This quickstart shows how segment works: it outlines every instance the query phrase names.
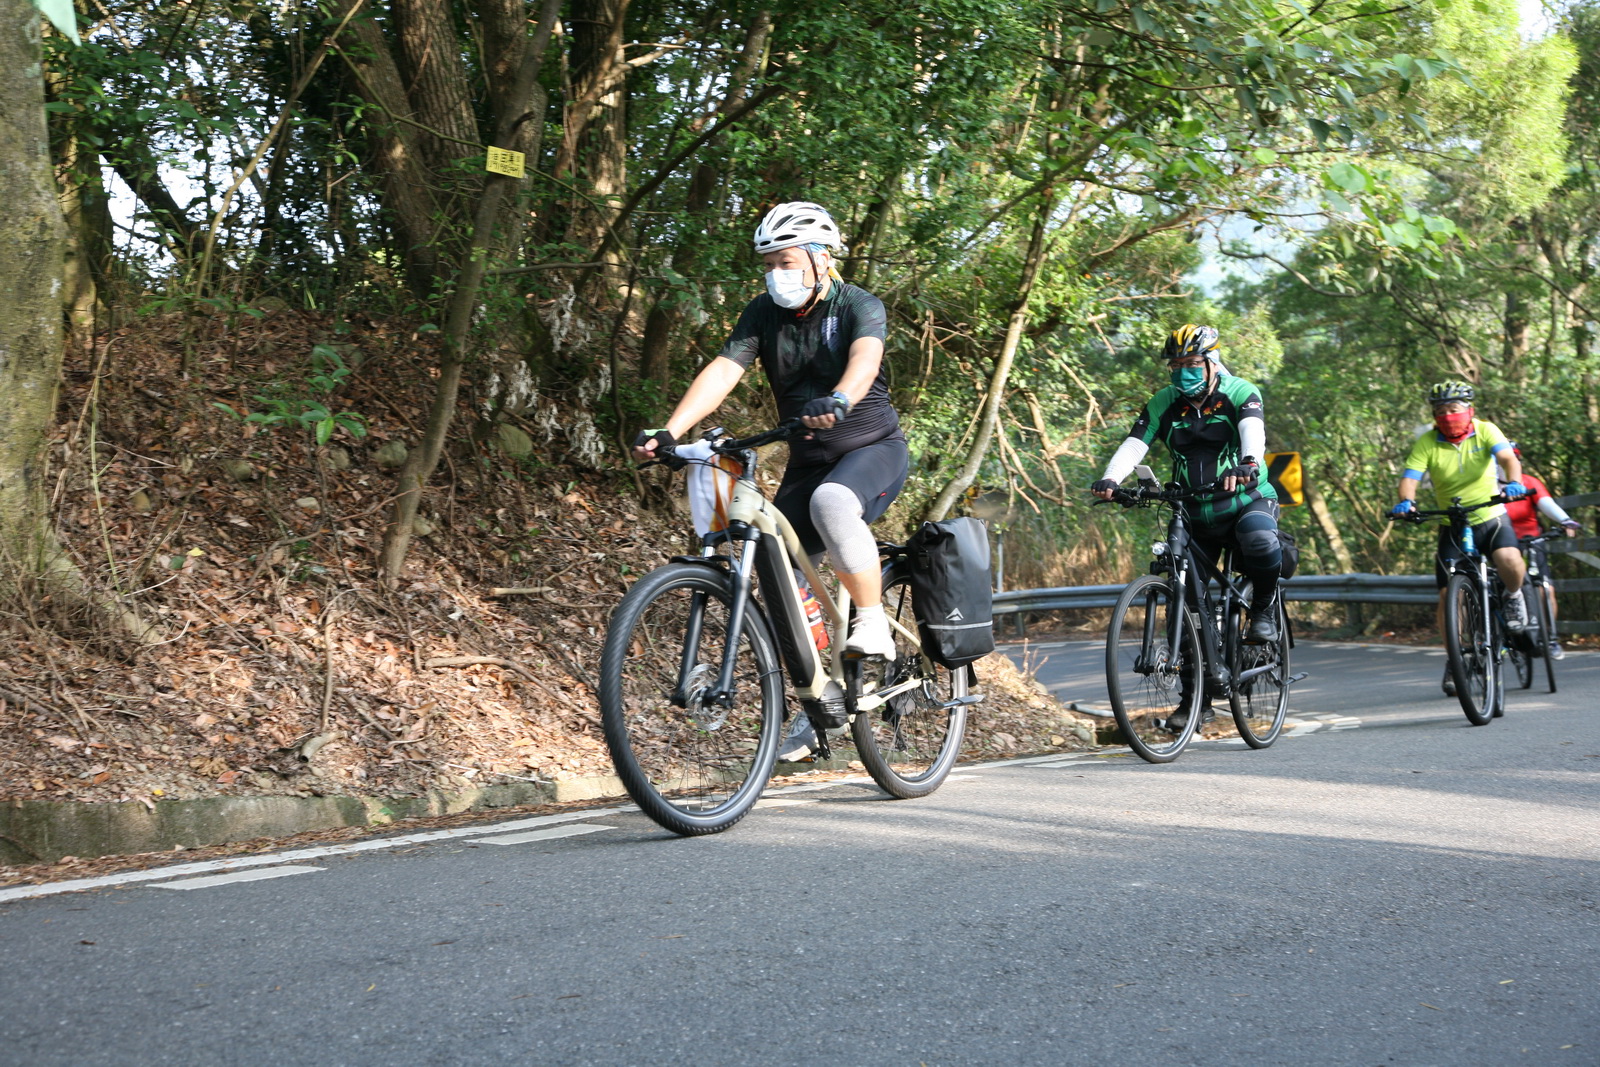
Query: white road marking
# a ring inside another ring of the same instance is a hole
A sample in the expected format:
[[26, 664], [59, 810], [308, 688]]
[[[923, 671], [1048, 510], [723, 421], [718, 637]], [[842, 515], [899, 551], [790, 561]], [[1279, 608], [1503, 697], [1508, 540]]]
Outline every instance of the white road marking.
[[819, 803], [820, 798], [803, 798], [797, 797], [792, 799], [780, 797], [768, 797], [757, 801], [754, 808], [784, 808], [799, 805]]
[[775, 788], [769, 788], [763, 792], [763, 797], [772, 797], [801, 792], [810, 792], [830, 788], [837, 785], [872, 781], [868, 775], [857, 775], [827, 781]]
[[321, 871], [323, 867], [296, 865], [233, 872], [224, 874], [193, 878], [158, 884], [150, 887], [176, 890], [193, 890], [241, 882], [257, 881]]
[[132, 871], [92, 878], [71, 880], [43, 885], [22, 886], [0, 889], [0, 903], [70, 892], [248, 867], [266, 866], [367, 851], [384, 850], [437, 841], [483, 835], [497, 830], [507, 831], [603, 817], [638, 810], [636, 806], [628, 805], [520, 819], [487, 828], [482, 825], [361, 841], [346, 844], [236, 857], [222, 860], [197, 862], [150, 870]]
[[525, 832], [472, 839], [475, 844], [512, 845], [581, 835], [616, 828], [605, 824], [585, 824], [577, 825], [553, 826]]

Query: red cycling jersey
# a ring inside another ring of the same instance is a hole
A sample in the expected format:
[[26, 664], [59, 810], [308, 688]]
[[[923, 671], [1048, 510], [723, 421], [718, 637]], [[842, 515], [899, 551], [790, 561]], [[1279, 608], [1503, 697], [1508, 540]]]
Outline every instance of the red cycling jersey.
[[1527, 491], [1522, 499], [1505, 503], [1506, 513], [1512, 524], [1514, 532], [1518, 537], [1529, 536], [1536, 536], [1542, 532], [1537, 505], [1539, 499], [1553, 497], [1546, 485], [1537, 477], [1524, 473], [1521, 480]]

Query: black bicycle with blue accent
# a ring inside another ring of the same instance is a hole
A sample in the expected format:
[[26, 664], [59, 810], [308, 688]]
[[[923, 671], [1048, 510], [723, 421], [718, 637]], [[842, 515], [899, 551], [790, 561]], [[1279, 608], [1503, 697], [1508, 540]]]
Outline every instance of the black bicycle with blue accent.
[[1444, 608], [1444, 636], [1457, 698], [1469, 723], [1482, 726], [1505, 713], [1505, 669], [1512, 646], [1503, 611], [1506, 590], [1497, 570], [1477, 545], [1470, 518], [1476, 511], [1506, 502], [1504, 496], [1496, 495], [1483, 502], [1464, 506], [1459, 495], [1444, 509], [1415, 509], [1403, 514], [1390, 514], [1391, 521], [1424, 522], [1427, 518], [1445, 517], [1448, 522], [1451, 537], [1463, 553], [1459, 558], [1439, 560], [1447, 575]]

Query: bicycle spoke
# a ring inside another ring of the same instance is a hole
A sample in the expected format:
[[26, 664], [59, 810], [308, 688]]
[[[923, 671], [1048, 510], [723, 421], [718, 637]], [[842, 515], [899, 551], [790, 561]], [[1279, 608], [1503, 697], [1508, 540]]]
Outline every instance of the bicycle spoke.
[[871, 705], [873, 695], [886, 698], [882, 704], [856, 714], [851, 730], [864, 765], [879, 785], [896, 797], [911, 798], [926, 795], [938, 787], [957, 759], [965, 725], [966, 707], [952, 702], [966, 695], [966, 669], [951, 671], [924, 657], [917, 636], [910, 581], [899, 574], [886, 583], [883, 601], [895, 638], [897, 656], [861, 695]]
[[[602, 662], [602, 706], [607, 738], [618, 772], [636, 802], [661, 824], [680, 833], [702, 833], [729, 827], [751, 807], [771, 770], [782, 707], [776, 655], [758, 621], [749, 622], [740, 641], [731, 703], [717, 703], [712, 694], [727, 646], [728, 578], [699, 565], [681, 564], [654, 572], [631, 590], [612, 621]], [[698, 642], [689, 642], [694, 616], [698, 615]]]

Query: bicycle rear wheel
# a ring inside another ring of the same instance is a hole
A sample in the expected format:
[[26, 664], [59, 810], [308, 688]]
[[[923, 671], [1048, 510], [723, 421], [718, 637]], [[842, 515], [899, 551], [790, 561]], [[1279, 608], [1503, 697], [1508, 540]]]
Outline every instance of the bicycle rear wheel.
[[[1185, 621], [1177, 650], [1167, 647], [1173, 613], [1184, 611], [1181, 601], [1175, 601], [1169, 579], [1145, 574], [1127, 585], [1113, 610], [1106, 643], [1107, 686], [1114, 717], [1131, 748], [1149, 763], [1167, 763], [1178, 756], [1198, 729], [1204, 685], [1197, 628]], [[1175, 730], [1169, 720], [1180, 710], [1187, 710], [1186, 720]]]
[[1495, 677], [1498, 668], [1478, 584], [1472, 575], [1458, 572], [1450, 576], [1446, 589], [1445, 616], [1445, 635], [1451, 669], [1459, 701], [1468, 721], [1473, 725], [1486, 725], [1490, 720], [1494, 711]]
[[[1551, 654], [1552, 645], [1558, 639], [1555, 630], [1555, 624], [1548, 598], [1548, 588], [1541, 583], [1532, 587], [1534, 597], [1537, 601], [1537, 617], [1539, 621], [1539, 640], [1544, 642], [1543, 657], [1549, 693], [1557, 692], [1554, 663], [1554, 658]], [[1526, 596], [1529, 586], [1525, 584], [1524, 588]]]
[[605, 738], [617, 772], [630, 796], [645, 813], [666, 829], [686, 836], [713, 833], [732, 827], [754, 806], [772, 773], [782, 732], [783, 692], [779, 658], [765, 620], [754, 608], [746, 614], [738, 645], [732, 702], [725, 707], [708, 700], [725, 655], [734, 577], [709, 565], [675, 562], [649, 573], [631, 588], [612, 615], [602, 654], [599, 692]]
[[1279, 636], [1277, 641], [1262, 645], [1245, 644], [1242, 639], [1247, 621], [1241, 608], [1230, 622], [1232, 632], [1229, 643], [1231, 688], [1230, 699], [1231, 712], [1240, 736], [1250, 747], [1259, 749], [1269, 747], [1280, 734], [1286, 718], [1290, 679], [1290, 638], [1283, 598], [1281, 592], [1274, 608]]
[[[968, 670], [943, 668], [924, 655], [918, 639], [909, 574], [896, 567], [886, 574], [882, 601], [895, 638], [896, 659], [882, 671], [881, 689], [909, 686], [905, 691], [890, 698], [883, 708], [857, 713], [852, 722], [852, 736], [864, 767], [879, 786], [897, 798], [912, 799], [930, 795], [946, 778], [959, 756], [967, 716]], [[863, 673], [877, 674], [869, 664]]]

